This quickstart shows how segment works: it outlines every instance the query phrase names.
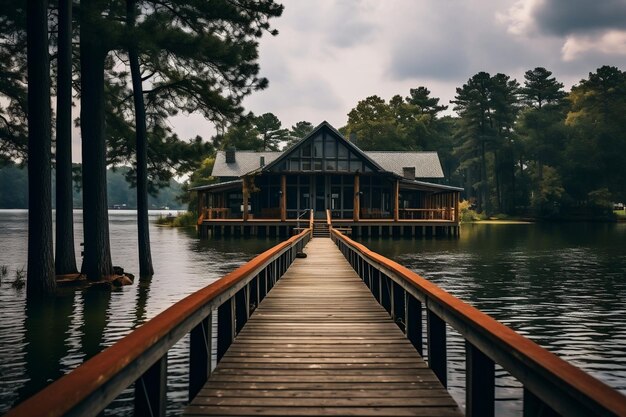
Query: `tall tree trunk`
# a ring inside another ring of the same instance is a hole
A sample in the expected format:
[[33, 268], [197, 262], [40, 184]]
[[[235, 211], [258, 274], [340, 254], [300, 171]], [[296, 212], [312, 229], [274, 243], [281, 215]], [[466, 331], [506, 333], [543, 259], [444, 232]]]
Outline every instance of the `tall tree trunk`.
[[[138, 230], [139, 264], [140, 276], [144, 277], [153, 275], [154, 271], [151, 257], [150, 244], [148, 212], [147, 155], [147, 141], [146, 120], [140, 67], [137, 44], [134, 39], [131, 39], [128, 52], [132, 78], [136, 131], [136, 150], [137, 214]], [[127, 21], [129, 28], [135, 25], [135, 0], [127, 0]]]
[[50, 82], [48, 44], [47, 0], [27, 0], [27, 53], [28, 75], [28, 173], [29, 183], [28, 188], [29, 204], [28, 229], [27, 294], [28, 298], [42, 294], [53, 293], [56, 286], [54, 270], [52, 234], [51, 181], [51, 125]]
[[72, 17], [72, 0], [59, 0], [57, 76], [57, 109], [56, 132], [56, 239], [55, 270], [57, 275], [77, 273], [74, 242], [73, 215], [72, 152]]
[[106, 158], [104, 96], [104, 63], [106, 51], [102, 44], [101, 36], [97, 31], [97, 21], [100, 17], [99, 11], [95, 10], [91, 2], [83, 1], [81, 4], [80, 47], [81, 79], [81, 123], [83, 191], [84, 253], [82, 272], [86, 274], [88, 279], [96, 280], [113, 273], [109, 237], [106, 166]]
[[484, 137], [481, 136], [481, 156], [480, 179], [480, 190], [478, 208], [479, 212], [486, 212], [490, 215], [490, 206], [488, 202], [488, 183], [487, 174], [486, 151], [486, 146]]

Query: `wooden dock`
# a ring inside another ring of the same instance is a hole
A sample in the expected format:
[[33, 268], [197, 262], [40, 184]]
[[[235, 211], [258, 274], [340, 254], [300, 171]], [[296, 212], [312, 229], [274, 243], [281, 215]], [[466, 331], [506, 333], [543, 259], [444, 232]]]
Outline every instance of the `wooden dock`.
[[462, 416], [458, 406], [389, 315], [377, 302], [333, 242], [326, 237], [311, 240], [306, 248], [307, 258], [297, 258], [273, 289], [259, 305], [209, 378], [208, 382], [184, 411], [187, 416], [210, 415], [238, 415], [307, 416], [323, 415], [378, 416]]

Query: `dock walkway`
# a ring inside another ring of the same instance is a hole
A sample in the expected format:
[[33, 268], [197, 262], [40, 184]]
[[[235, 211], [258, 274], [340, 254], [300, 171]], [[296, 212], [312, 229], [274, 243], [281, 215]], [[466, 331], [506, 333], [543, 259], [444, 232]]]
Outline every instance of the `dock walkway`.
[[209, 378], [208, 382], [184, 411], [187, 416], [210, 415], [260, 415], [283, 416], [345, 415], [356, 416], [462, 416], [457, 405], [402, 332], [393, 322], [330, 239], [316, 237], [306, 247], [307, 258], [298, 258], [259, 305]]

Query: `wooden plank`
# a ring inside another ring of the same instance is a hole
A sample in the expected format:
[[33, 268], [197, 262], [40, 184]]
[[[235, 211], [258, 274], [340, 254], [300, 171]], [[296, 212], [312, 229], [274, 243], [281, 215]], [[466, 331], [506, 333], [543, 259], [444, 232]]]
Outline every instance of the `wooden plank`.
[[186, 409], [185, 415], [360, 415], [461, 416], [458, 407], [403, 333], [392, 321], [389, 314], [375, 300], [364, 283], [329, 239], [315, 239], [306, 246], [307, 258], [297, 258], [253, 313], [203, 388]]

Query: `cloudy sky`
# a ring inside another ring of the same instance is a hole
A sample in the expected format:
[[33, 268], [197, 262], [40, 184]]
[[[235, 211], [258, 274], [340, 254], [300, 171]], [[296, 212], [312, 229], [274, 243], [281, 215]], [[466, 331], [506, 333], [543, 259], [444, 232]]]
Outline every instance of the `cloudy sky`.
[[[244, 105], [257, 114], [272, 112], [288, 127], [303, 119], [316, 124], [325, 119], [338, 128], [347, 122], [347, 114], [359, 100], [375, 94], [387, 99], [396, 94], [407, 96], [410, 88], [425, 85], [446, 104], [454, 97], [455, 89], [479, 71], [506, 73], [523, 82], [523, 72], [537, 66], [547, 67], [568, 88], [602, 65], [607, 64], [626, 69], [626, 0], [282, 0], [286, 11], [272, 23], [280, 32], [277, 37], [263, 37], [260, 46], [261, 74], [269, 79], [270, 87], [247, 98]], [[181, 117], [172, 122], [175, 129], [182, 137], [202, 136], [208, 138], [212, 133], [212, 126], [198, 117]]]

